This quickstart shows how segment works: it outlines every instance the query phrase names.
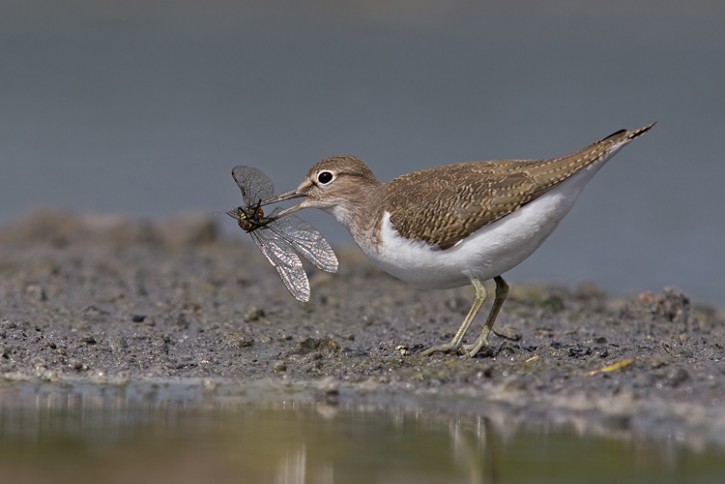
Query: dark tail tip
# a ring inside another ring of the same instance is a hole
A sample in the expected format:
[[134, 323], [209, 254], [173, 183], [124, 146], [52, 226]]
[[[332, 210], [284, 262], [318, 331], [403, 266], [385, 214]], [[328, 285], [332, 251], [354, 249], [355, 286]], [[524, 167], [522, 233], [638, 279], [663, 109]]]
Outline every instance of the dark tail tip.
[[600, 142], [604, 141], [617, 137], [619, 137], [624, 134], [628, 132], [627, 131], [626, 129], [621, 129], [617, 131], [600, 140]]
[[625, 129], [621, 129], [600, 140], [601, 142], [615, 138], [624, 138], [630, 140], [638, 137], [645, 133], [654, 127], [658, 123], [656, 121], [641, 128], [631, 131]]
[[628, 139], [633, 139], [638, 137], [647, 132], [654, 127], [657, 123], [657, 121], [656, 121], [636, 130], [632, 131], [628, 134]]

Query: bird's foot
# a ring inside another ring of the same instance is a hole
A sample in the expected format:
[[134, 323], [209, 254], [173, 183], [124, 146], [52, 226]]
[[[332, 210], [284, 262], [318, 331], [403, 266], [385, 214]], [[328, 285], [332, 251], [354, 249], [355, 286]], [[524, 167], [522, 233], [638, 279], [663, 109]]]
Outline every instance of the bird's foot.
[[435, 353], [457, 353], [462, 350], [462, 345], [455, 345], [451, 343], [446, 343], [448, 344], [444, 344], [431, 347], [425, 350], [420, 354], [423, 356], [429, 356]]
[[483, 349], [486, 355], [490, 356], [493, 352], [486, 338], [480, 338], [474, 343], [469, 345], [463, 344], [462, 348], [466, 355], [472, 358], [476, 357]]

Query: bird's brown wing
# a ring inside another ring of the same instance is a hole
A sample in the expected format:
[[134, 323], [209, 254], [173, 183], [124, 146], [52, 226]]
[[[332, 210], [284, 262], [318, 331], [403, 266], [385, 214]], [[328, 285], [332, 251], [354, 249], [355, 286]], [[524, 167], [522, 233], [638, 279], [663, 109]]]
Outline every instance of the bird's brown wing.
[[620, 147], [649, 130], [654, 124], [632, 131], [621, 130], [577, 152], [557, 158], [542, 160], [506, 160], [462, 163], [414, 172], [397, 178], [388, 183], [382, 206], [391, 213], [390, 220], [397, 231], [404, 237], [425, 242], [443, 249], [449, 248], [479, 229], [515, 211], [539, 197], [583, 168], [595, 162], [605, 159]]

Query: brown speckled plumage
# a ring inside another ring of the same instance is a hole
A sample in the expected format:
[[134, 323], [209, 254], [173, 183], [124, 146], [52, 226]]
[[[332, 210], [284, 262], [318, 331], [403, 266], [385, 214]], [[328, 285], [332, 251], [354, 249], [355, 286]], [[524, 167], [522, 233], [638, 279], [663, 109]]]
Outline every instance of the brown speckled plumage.
[[650, 125], [635, 131], [621, 130], [573, 154], [548, 160], [505, 160], [462, 163], [418, 171], [396, 178], [387, 184], [382, 205], [391, 215], [391, 222], [402, 236], [423, 241], [446, 250], [478, 229], [511, 213], [545, 193], [583, 168], [598, 160], [617, 144], [627, 139], [632, 139], [651, 129]]

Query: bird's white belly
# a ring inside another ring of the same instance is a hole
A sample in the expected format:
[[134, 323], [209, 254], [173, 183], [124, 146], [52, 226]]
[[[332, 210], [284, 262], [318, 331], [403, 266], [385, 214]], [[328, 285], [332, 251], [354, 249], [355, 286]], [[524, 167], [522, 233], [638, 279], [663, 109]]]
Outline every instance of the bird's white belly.
[[471, 278], [475, 277], [483, 281], [502, 274], [513, 268], [531, 255], [553, 231], [559, 222], [570, 210], [582, 189], [595, 173], [603, 164], [603, 160], [581, 171], [534, 201], [509, 215], [478, 230], [453, 247], [446, 250], [431, 247], [423, 242], [404, 239], [390, 223], [390, 214], [385, 212], [381, 235], [382, 245], [378, 248], [361, 245], [362, 250], [385, 271], [402, 280], [421, 287], [430, 288], [451, 288], [470, 284]]

